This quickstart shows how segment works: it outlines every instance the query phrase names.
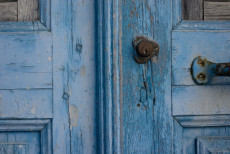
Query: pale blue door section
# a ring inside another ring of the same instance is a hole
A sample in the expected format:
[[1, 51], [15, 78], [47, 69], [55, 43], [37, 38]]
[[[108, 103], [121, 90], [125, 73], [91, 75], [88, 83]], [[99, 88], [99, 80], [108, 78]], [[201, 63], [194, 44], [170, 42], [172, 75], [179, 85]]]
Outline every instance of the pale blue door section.
[[[228, 18], [230, 9], [228, 13], [222, 8], [230, 4], [229, 2], [209, 2], [207, 1], [199, 3], [205, 7], [201, 8], [201, 14], [194, 16], [190, 16], [192, 13], [188, 11], [188, 6], [186, 9], [181, 11], [181, 4], [182, 5], [180, 0], [173, 1], [174, 8], [173, 9], [174, 16], [173, 20], [172, 43], [172, 114], [175, 120], [174, 127], [174, 149], [175, 153], [195, 153], [199, 154], [214, 153], [230, 153], [230, 120], [230, 79], [229, 75], [230, 49], [230, 28]], [[186, 0], [182, 2], [186, 4]], [[182, 16], [184, 10], [185, 14]], [[195, 9], [189, 8], [194, 11]], [[181, 15], [183, 19], [181, 21]]]
[[[1, 17], [10, 17], [0, 21], [0, 104], [0, 154], [11, 154], [15, 153], [26, 154], [52, 153], [52, 112], [53, 108], [52, 97], [52, 61], [53, 57], [52, 46], [52, 36], [50, 24], [50, 1], [40, 0], [39, 3], [41, 4], [39, 8], [40, 12], [30, 12], [30, 14], [39, 14], [39, 21], [37, 16], [34, 18], [21, 19], [27, 15], [21, 14], [20, 12], [22, 8], [18, 10], [19, 12], [13, 10], [15, 5], [19, 7], [24, 3], [27, 4], [31, 2], [21, 1], [14, 1], [0, 2], [0, 6], [5, 9], [0, 10]], [[12, 12], [17, 13], [16, 18], [11, 18]]]
[[1, 0], [0, 3], [0, 153], [3, 154], [63, 154], [96, 153], [96, 135], [95, 131], [96, 119], [96, 95], [95, 93], [96, 79], [95, 70], [96, 72], [95, 39], [95, 2], [88, 0], [84, 1], [70, 0]]

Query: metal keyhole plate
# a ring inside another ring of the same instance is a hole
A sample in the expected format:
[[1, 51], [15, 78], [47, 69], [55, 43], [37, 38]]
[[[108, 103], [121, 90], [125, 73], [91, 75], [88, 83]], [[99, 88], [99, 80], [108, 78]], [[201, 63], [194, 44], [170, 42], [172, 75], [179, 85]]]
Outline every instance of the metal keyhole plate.
[[136, 54], [134, 56], [136, 62], [140, 64], [144, 63], [148, 61], [153, 57], [158, 55], [159, 51], [159, 45], [154, 41], [149, 38], [148, 38], [144, 36], [137, 36], [133, 41], [133, 46], [136, 52]]

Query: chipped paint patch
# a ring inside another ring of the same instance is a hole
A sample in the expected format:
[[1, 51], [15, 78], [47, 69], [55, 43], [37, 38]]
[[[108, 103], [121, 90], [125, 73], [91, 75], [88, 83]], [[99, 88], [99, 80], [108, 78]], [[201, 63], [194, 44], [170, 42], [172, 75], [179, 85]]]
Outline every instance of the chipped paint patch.
[[34, 114], [36, 113], [36, 106], [33, 106], [31, 109], [31, 113]]
[[86, 72], [86, 70], [85, 66], [82, 66], [81, 69], [81, 76], [85, 76]]
[[48, 61], [51, 61], [53, 59], [50, 57], [48, 57]]
[[69, 110], [71, 124], [70, 128], [72, 131], [72, 128], [77, 126], [77, 124], [79, 113], [78, 107], [77, 107], [74, 105], [70, 105]]

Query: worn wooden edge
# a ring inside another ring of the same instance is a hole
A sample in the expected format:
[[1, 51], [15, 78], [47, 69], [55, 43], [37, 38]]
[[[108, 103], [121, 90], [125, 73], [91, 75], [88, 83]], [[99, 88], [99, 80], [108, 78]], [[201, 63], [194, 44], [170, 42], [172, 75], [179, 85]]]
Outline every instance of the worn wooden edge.
[[178, 121], [180, 123], [182, 127], [208, 127], [230, 126], [230, 115], [205, 115], [203, 116], [175, 116], [174, 119]]
[[0, 22], [0, 32], [27, 32], [44, 31], [49, 31], [49, 29], [44, 26], [41, 22], [37, 21], [33, 22]]
[[203, 30], [201, 31], [205, 30], [207, 31], [208, 30], [230, 30], [230, 21], [188, 21], [184, 20], [179, 23], [173, 28], [173, 32], [180, 31], [198, 30]]
[[47, 124], [46, 122], [46, 124], [41, 131], [41, 150], [43, 154], [52, 154], [52, 150], [53, 152], [52, 147], [52, 122], [50, 119]]
[[122, 137], [123, 139], [122, 130], [122, 89], [121, 60], [121, 41], [122, 29], [121, 20], [120, 16], [122, 16], [121, 0], [108, 0], [106, 1], [102, 0], [98, 0], [97, 12], [99, 12], [97, 17], [98, 21], [98, 34], [97, 32], [98, 40], [98, 56], [97, 54], [98, 72], [97, 78], [98, 84], [98, 91], [97, 95], [98, 99], [99, 129], [98, 127], [99, 135], [98, 141], [99, 145], [98, 153], [122, 153]]
[[47, 119], [41, 120], [7, 120], [1, 119], [0, 122], [0, 131], [42, 131], [48, 123], [50, 123], [51, 120]]

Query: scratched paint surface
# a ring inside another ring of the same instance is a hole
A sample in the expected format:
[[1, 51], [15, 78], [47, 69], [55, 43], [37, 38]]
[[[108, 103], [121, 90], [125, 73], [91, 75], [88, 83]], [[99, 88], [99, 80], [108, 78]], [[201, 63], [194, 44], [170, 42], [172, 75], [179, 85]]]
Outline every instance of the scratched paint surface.
[[[172, 120], [171, 113], [171, 105], [170, 98], [171, 94], [170, 65], [170, 49], [171, 11], [170, 0], [157, 1], [153, 0], [145, 1], [137, 1], [123, 1], [122, 11], [123, 15], [122, 21], [123, 51], [123, 64], [122, 66], [123, 74], [123, 139], [124, 153], [171, 153]], [[161, 48], [158, 59], [152, 60], [145, 64], [137, 64], [134, 60], [133, 56], [132, 39], [138, 35], [145, 35], [153, 39], [158, 42]]]

